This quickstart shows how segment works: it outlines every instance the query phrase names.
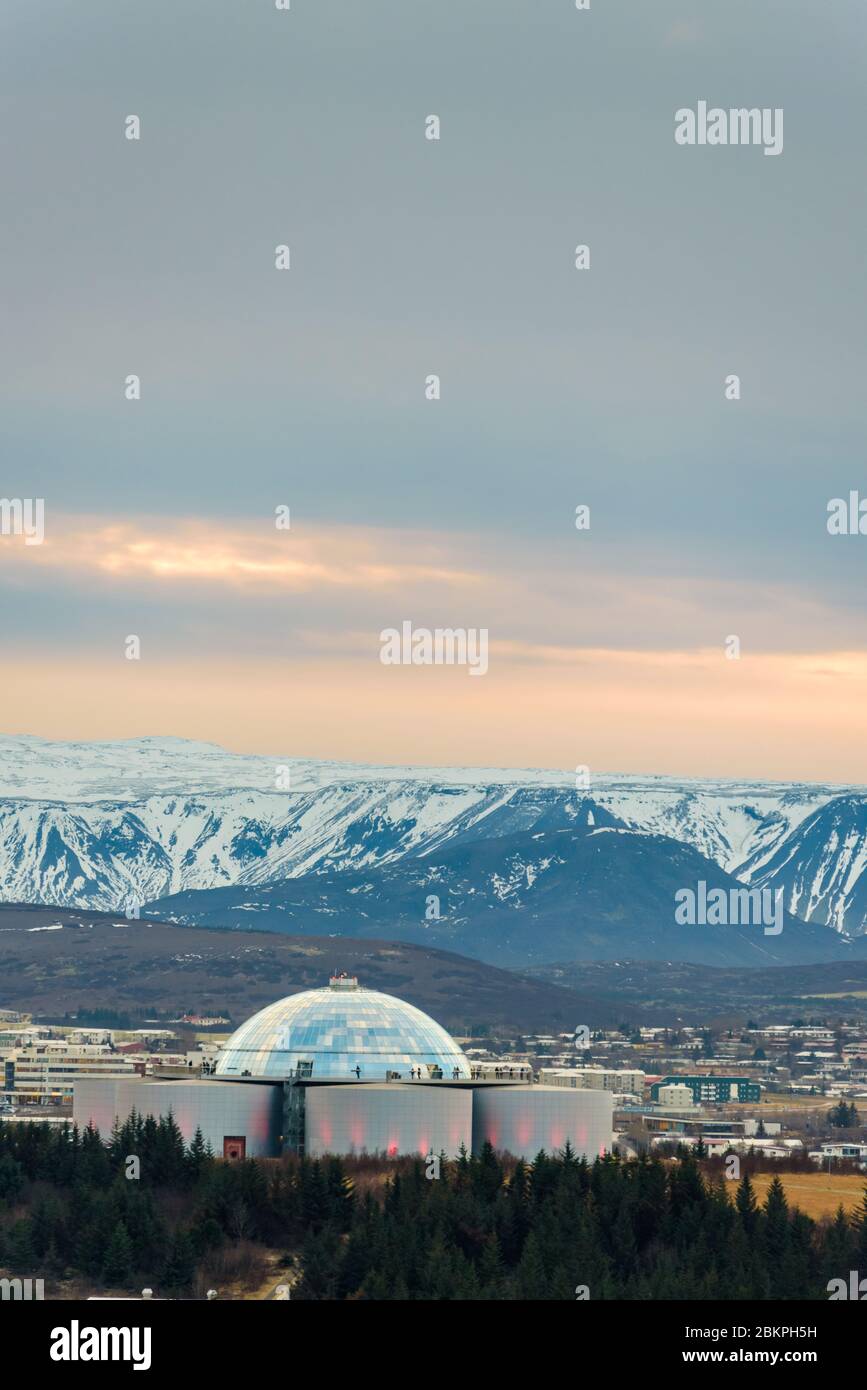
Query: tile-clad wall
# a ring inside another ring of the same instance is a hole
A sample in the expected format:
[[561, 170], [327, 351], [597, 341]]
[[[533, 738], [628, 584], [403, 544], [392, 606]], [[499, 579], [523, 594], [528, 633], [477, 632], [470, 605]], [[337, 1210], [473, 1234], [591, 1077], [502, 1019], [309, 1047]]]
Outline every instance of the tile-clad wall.
[[[390, 1083], [381, 1084], [305, 1087], [305, 1148], [311, 1158], [328, 1154], [440, 1154], [456, 1157], [462, 1144], [477, 1151], [487, 1139], [496, 1150], [531, 1159], [541, 1150], [556, 1154], [569, 1139], [577, 1153], [591, 1159], [612, 1147], [613, 1098], [610, 1092], [544, 1086], [462, 1087]], [[117, 1115], [122, 1120], [133, 1110], [157, 1116], [172, 1111], [186, 1142], [190, 1142], [198, 1126], [219, 1156], [226, 1136], [244, 1136], [247, 1156], [279, 1155], [282, 1123], [282, 1085], [212, 1081], [135, 1081], [83, 1078], [75, 1082], [74, 1121], [81, 1127], [91, 1122], [107, 1138]]]
[[569, 1141], [579, 1156], [585, 1155], [590, 1162], [602, 1152], [611, 1150], [613, 1129], [613, 1097], [610, 1092], [599, 1090], [570, 1089], [553, 1086], [536, 1085], [480, 1089], [473, 1094], [473, 1149], [478, 1152], [486, 1140], [498, 1151], [510, 1153], [517, 1157], [532, 1159], [541, 1150], [554, 1155]]
[[390, 1083], [382, 1085], [323, 1087], [306, 1087], [306, 1153], [313, 1158], [331, 1152], [344, 1155], [362, 1153], [391, 1155], [445, 1153], [447, 1157], [456, 1157], [462, 1144], [469, 1150], [472, 1142], [472, 1093], [469, 1089], [411, 1084]]
[[81, 1128], [90, 1122], [107, 1139], [117, 1115], [122, 1122], [135, 1108], [140, 1114], [158, 1117], [171, 1111], [186, 1143], [191, 1141], [198, 1127], [217, 1155], [222, 1157], [224, 1137], [244, 1136], [247, 1157], [279, 1155], [281, 1149], [282, 1085], [200, 1081], [113, 1081], [94, 1078], [82, 1078], [74, 1083], [73, 1119]]

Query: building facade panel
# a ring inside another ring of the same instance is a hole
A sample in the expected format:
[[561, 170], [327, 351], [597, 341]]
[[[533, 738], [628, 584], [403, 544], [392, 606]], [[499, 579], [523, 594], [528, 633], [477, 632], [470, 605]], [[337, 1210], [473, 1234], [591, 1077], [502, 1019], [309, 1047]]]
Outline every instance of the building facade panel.
[[469, 1150], [472, 1143], [472, 1091], [463, 1088], [390, 1083], [381, 1085], [305, 1087], [305, 1153], [314, 1158], [329, 1154], [382, 1154], [387, 1156], [439, 1154], [444, 1151], [448, 1158], [456, 1157], [462, 1144]]
[[[116, 1116], [122, 1123], [132, 1111], [158, 1118], [171, 1112], [187, 1145], [191, 1142], [198, 1127], [217, 1156], [237, 1157], [240, 1139], [245, 1157], [276, 1156], [281, 1149], [282, 1089], [280, 1085], [193, 1080], [187, 1081], [117, 1081], [82, 1077], [74, 1083], [73, 1119], [81, 1128], [91, 1123], [107, 1139]], [[226, 1151], [226, 1140], [232, 1140], [232, 1152]]]
[[651, 1099], [657, 1102], [661, 1088], [673, 1085], [688, 1086], [692, 1091], [695, 1104], [699, 1105], [703, 1102], [723, 1104], [733, 1102], [758, 1102], [761, 1098], [761, 1084], [750, 1078], [734, 1076], [721, 1076], [713, 1074], [698, 1074], [694, 1075], [670, 1075], [662, 1078], [651, 1085]]
[[569, 1087], [576, 1089], [602, 1089], [617, 1093], [643, 1094], [646, 1077], [644, 1071], [633, 1069], [609, 1069], [601, 1067], [567, 1068], [541, 1069], [539, 1073], [542, 1084]]
[[473, 1149], [478, 1152], [486, 1140], [496, 1150], [531, 1160], [541, 1150], [554, 1155], [569, 1141], [579, 1156], [586, 1156], [589, 1161], [612, 1148], [613, 1096], [609, 1091], [538, 1085], [529, 1087], [478, 1089], [473, 1096]]

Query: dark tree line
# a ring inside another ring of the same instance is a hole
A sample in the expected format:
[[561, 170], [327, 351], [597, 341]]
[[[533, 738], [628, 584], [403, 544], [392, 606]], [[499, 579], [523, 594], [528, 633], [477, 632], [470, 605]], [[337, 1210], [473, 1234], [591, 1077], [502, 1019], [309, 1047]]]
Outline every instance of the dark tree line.
[[368, 1198], [354, 1207], [347, 1240], [333, 1223], [309, 1234], [302, 1252], [303, 1280], [296, 1296], [313, 1298], [574, 1300], [585, 1288], [590, 1299], [693, 1299], [711, 1300], [828, 1298], [827, 1282], [859, 1266], [867, 1274], [867, 1198], [852, 1220], [840, 1210], [833, 1222], [818, 1223], [789, 1208], [779, 1176], [774, 1177], [763, 1205], [759, 1206], [749, 1176], [743, 1177], [731, 1201], [732, 1184], [721, 1177], [706, 1179], [692, 1154], [669, 1166], [653, 1158], [625, 1161], [610, 1156], [589, 1165], [566, 1149], [557, 1158], [540, 1154], [532, 1165], [516, 1164], [508, 1177], [489, 1146], [480, 1155], [443, 1166], [441, 1179], [427, 1182], [421, 1162], [387, 1182], [383, 1203]]
[[[149, 1282], [162, 1292], [183, 1294], [212, 1254], [248, 1241], [283, 1253], [302, 1270], [292, 1298], [323, 1300], [575, 1300], [585, 1288], [590, 1299], [826, 1299], [828, 1281], [855, 1269], [867, 1276], [867, 1196], [856, 1214], [817, 1223], [789, 1206], [778, 1174], [760, 1206], [747, 1173], [736, 1187], [718, 1174], [704, 1175], [695, 1155], [684, 1151], [673, 1164], [653, 1156], [627, 1161], [612, 1155], [589, 1164], [566, 1147], [557, 1157], [540, 1154], [533, 1163], [502, 1163], [488, 1145], [479, 1155], [440, 1161], [438, 1178], [422, 1160], [217, 1160], [199, 1135], [186, 1147], [172, 1116], [158, 1120], [133, 1116], [104, 1142], [96, 1131], [31, 1124], [0, 1125], [0, 1266], [16, 1275], [54, 1279], [78, 1276], [108, 1287], [139, 1287]], [[131, 1156], [139, 1161], [138, 1176], [128, 1177]]]
[[828, 1122], [833, 1127], [848, 1128], [858, 1127], [859, 1123], [858, 1112], [854, 1103], [848, 1104], [842, 1100], [828, 1111]]
[[280, 1161], [218, 1162], [198, 1131], [187, 1147], [172, 1115], [157, 1119], [134, 1114], [104, 1142], [95, 1129], [22, 1123], [0, 1125], [0, 1267], [16, 1275], [54, 1280], [79, 1277], [107, 1287], [141, 1287], [147, 1282], [165, 1293], [183, 1294], [191, 1288], [197, 1269], [210, 1253], [243, 1242], [256, 1242], [266, 1248], [299, 1248], [306, 1234], [328, 1222], [342, 1226], [352, 1201], [351, 1186], [338, 1160], [288, 1165]]

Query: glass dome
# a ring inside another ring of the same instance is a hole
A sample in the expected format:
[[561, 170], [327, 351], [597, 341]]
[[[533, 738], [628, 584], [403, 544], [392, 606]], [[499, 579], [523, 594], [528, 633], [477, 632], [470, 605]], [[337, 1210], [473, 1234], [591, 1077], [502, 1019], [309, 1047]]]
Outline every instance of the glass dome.
[[335, 977], [326, 988], [305, 991], [279, 1000], [252, 1016], [230, 1037], [218, 1058], [216, 1075], [284, 1078], [300, 1070], [315, 1079], [358, 1077], [362, 1080], [384, 1080], [388, 1071], [409, 1079], [410, 1070], [421, 1069], [423, 1077], [437, 1076], [437, 1068], [445, 1079], [471, 1079], [468, 1060], [448, 1033], [424, 1012], [395, 997], [359, 986], [355, 978]]

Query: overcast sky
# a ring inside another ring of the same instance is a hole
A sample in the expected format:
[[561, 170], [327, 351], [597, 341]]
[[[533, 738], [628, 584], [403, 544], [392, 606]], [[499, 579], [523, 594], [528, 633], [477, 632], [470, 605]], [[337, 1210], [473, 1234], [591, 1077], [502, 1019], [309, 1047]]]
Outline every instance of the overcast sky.
[[[0, 266], [3, 496], [45, 498], [45, 544], [0, 536], [3, 642], [17, 673], [0, 694], [2, 729], [73, 738], [169, 733], [214, 739], [234, 748], [375, 761], [528, 764], [842, 780], [867, 779], [866, 537], [829, 537], [827, 501], [866, 486], [864, 82], [867, 16], [863, 0], [593, 0], [586, 14], [565, 0], [297, 0], [283, 13], [269, 0], [51, 0], [0, 4], [0, 100], [3, 124]], [[402, 622], [490, 629], [490, 673], [380, 666], [379, 631]], [[784, 109], [784, 150], [773, 159], [754, 147], [681, 147], [674, 142], [675, 110], [697, 105]], [[274, 270], [275, 245], [291, 246], [291, 270]], [[291, 506], [292, 531], [274, 530], [277, 505]], [[574, 530], [576, 504], [591, 506], [590, 531]], [[590, 270], [574, 269], [575, 244], [591, 246]], [[141, 661], [124, 659], [124, 638], [141, 636]], [[129, 373], [141, 376], [141, 401], [123, 398]], [[428, 374], [441, 376], [442, 399], [424, 399]], [[141, 140], [123, 138], [128, 114], [141, 117]], [[741, 376], [741, 400], [724, 399], [728, 374]], [[423, 138], [429, 114], [441, 117], [440, 141]], [[728, 635], [741, 638], [740, 661], [725, 658]]]

